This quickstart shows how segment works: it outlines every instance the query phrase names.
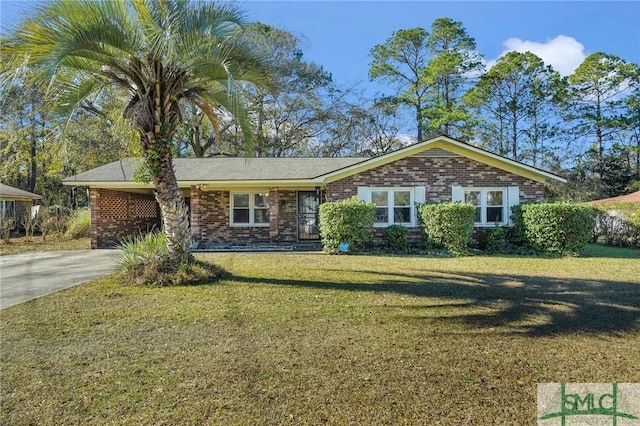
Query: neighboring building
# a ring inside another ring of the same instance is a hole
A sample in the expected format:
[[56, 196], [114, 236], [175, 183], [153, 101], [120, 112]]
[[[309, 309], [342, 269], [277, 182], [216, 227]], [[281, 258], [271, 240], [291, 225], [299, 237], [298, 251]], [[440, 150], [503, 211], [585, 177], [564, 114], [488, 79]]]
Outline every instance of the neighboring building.
[[593, 205], [614, 202], [640, 202], [640, 190], [632, 193], [615, 197], [608, 198], [591, 201], [587, 203]]
[[[510, 207], [525, 201], [542, 201], [546, 181], [567, 182], [564, 178], [447, 137], [442, 136], [373, 158], [174, 158], [176, 178], [189, 207], [193, 239], [201, 248], [225, 245], [259, 244], [290, 245], [319, 240], [317, 224], [318, 207], [321, 202], [345, 199], [355, 196], [377, 205], [377, 236], [382, 237], [385, 227], [395, 223], [409, 227], [411, 242], [419, 242], [423, 239], [417, 218], [416, 203], [450, 201], [471, 203], [477, 207], [477, 227], [509, 225]], [[144, 232], [160, 226], [160, 213], [154, 198], [152, 185], [135, 182], [133, 178], [139, 159], [125, 159], [64, 179], [64, 185], [89, 186], [92, 221], [91, 238], [93, 248], [112, 247], [123, 237]]]
[[19, 222], [20, 219], [26, 211], [31, 211], [31, 208], [36, 200], [43, 198], [39, 195], [0, 183], [0, 217], [4, 218], [9, 217]]

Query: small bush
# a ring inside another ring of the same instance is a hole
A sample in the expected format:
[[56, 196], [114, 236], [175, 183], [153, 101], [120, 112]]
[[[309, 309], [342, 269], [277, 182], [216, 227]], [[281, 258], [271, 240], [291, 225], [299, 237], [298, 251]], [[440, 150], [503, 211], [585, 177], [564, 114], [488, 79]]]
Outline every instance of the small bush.
[[120, 244], [121, 254], [118, 260], [121, 275], [126, 284], [161, 286], [209, 283], [221, 278], [226, 272], [217, 266], [197, 260], [185, 261], [181, 262], [170, 256], [166, 246], [166, 237], [162, 233], [152, 232], [141, 238], [135, 237], [125, 238]]
[[531, 202], [527, 202], [518, 205], [514, 205], [511, 209], [511, 216], [510, 216], [513, 226], [508, 229], [506, 238], [509, 243], [514, 246], [519, 247], [523, 247], [525, 248], [529, 245], [524, 234], [524, 226], [522, 212], [522, 208], [527, 205], [531, 204]]
[[594, 222], [594, 210], [591, 206], [567, 203], [541, 203], [521, 205], [521, 224], [524, 237], [528, 244], [537, 251], [555, 254], [572, 254], [579, 253], [591, 239]]
[[66, 231], [65, 235], [70, 238], [76, 239], [90, 236], [91, 220], [91, 215], [89, 209], [79, 209], [72, 214], [67, 220], [66, 227]]
[[485, 251], [489, 253], [503, 253], [507, 251], [507, 246], [506, 248], [507, 241], [505, 229], [499, 226], [495, 226], [494, 228], [485, 228], [483, 233], [484, 247]]
[[349, 251], [357, 251], [362, 249], [371, 243], [374, 237], [373, 226], [375, 219], [375, 205], [358, 200], [356, 196], [351, 199], [324, 203], [320, 205], [319, 214], [319, 226], [324, 250], [331, 253], [335, 253], [339, 252], [341, 243], [347, 243], [349, 246]]
[[61, 206], [54, 205], [45, 208], [41, 208], [39, 214], [39, 225], [44, 241], [48, 235], [60, 235], [65, 233], [66, 231], [67, 222], [71, 214], [71, 209]]
[[395, 224], [388, 226], [385, 230], [385, 235], [386, 241], [388, 248], [394, 251], [402, 252], [407, 250], [408, 244], [408, 229], [404, 226]]
[[23, 213], [20, 220], [23, 228], [25, 232], [26, 241], [30, 242], [31, 241], [35, 231], [35, 229], [39, 227], [41, 216], [33, 213], [31, 208], [27, 208]]
[[141, 266], [151, 262], [158, 257], [159, 259], [168, 257], [168, 253], [165, 235], [159, 232], [151, 232], [142, 237], [126, 237], [120, 242], [119, 247], [121, 250], [121, 254], [117, 261], [123, 271], [128, 272], [135, 270]]
[[428, 244], [429, 243], [439, 247], [443, 247], [454, 254], [459, 254], [466, 253], [471, 240], [475, 219], [475, 207], [471, 205], [460, 203], [445, 202], [434, 204], [422, 204], [418, 209], [420, 218]]
[[15, 220], [10, 217], [0, 217], [0, 236], [5, 243], [10, 243], [10, 238], [13, 231], [15, 227]]
[[628, 202], [612, 202], [610, 203], [605, 203], [594, 206], [596, 211], [595, 224], [593, 231], [593, 240], [610, 245], [624, 247], [633, 247], [640, 248], [640, 203]]

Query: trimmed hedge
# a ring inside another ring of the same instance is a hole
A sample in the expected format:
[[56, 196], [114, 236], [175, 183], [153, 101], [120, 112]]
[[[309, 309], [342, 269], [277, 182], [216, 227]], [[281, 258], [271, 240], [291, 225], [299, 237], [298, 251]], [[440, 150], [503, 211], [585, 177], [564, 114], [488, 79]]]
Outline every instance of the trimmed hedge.
[[595, 224], [593, 231], [593, 241], [602, 242], [609, 245], [640, 248], [640, 203], [628, 202], [612, 202], [608, 203], [604, 203], [593, 206], [596, 211]]
[[375, 205], [361, 201], [356, 197], [352, 197], [351, 199], [324, 203], [320, 205], [319, 212], [319, 228], [321, 236], [323, 248], [326, 252], [335, 253], [341, 252], [340, 247], [341, 243], [348, 243], [348, 251], [357, 251], [362, 249], [373, 242], [374, 234], [373, 226], [375, 221]]
[[552, 254], [572, 254], [579, 253], [591, 239], [594, 222], [594, 210], [592, 206], [568, 203], [541, 203], [539, 204], [524, 204], [519, 207], [520, 211], [513, 215], [516, 226], [521, 228], [524, 239], [532, 248], [539, 252], [544, 252]]
[[408, 229], [402, 225], [395, 224], [388, 226], [385, 230], [385, 236], [387, 245], [391, 250], [396, 251], [406, 251], [408, 247]]
[[507, 233], [503, 227], [497, 225], [492, 228], [485, 228], [482, 233], [482, 244], [485, 251], [489, 253], [502, 253], [507, 252]]
[[471, 241], [475, 218], [475, 207], [469, 204], [446, 202], [434, 204], [423, 204], [418, 207], [419, 215], [427, 241], [428, 243], [439, 247], [443, 247], [452, 253], [459, 254], [466, 252]]

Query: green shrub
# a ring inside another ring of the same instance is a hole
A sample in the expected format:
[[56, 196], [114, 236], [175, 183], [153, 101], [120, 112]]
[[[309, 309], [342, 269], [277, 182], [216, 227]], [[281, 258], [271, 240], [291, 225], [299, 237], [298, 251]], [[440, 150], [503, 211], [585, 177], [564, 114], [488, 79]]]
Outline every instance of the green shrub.
[[483, 232], [483, 236], [484, 248], [486, 252], [491, 253], [503, 253], [507, 251], [506, 245], [507, 243], [506, 233], [504, 228], [497, 225], [492, 228], [485, 228]]
[[20, 218], [20, 223], [23, 229], [24, 229], [26, 241], [31, 241], [35, 231], [35, 229], [39, 227], [39, 222], [42, 217], [38, 214], [34, 215], [31, 208], [27, 208], [23, 213]]
[[142, 237], [129, 237], [122, 240], [120, 244], [121, 254], [118, 260], [121, 275], [126, 284], [161, 286], [207, 283], [214, 281], [225, 275], [225, 271], [217, 266], [197, 260], [185, 261], [181, 262], [170, 256], [166, 246], [166, 236], [159, 232], [151, 232]]
[[319, 226], [324, 250], [331, 253], [335, 253], [339, 252], [341, 243], [346, 243], [349, 247], [349, 251], [357, 251], [362, 249], [371, 243], [374, 237], [373, 226], [375, 219], [375, 205], [361, 201], [354, 197], [350, 199], [320, 204], [319, 215]]
[[12, 233], [15, 227], [15, 220], [10, 217], [4, 217], [0, 216], [0, 236], [2, 240], [6, 243], [10, 242], [11, 233]]
[[424, 204], [418, 207], [419, 215], [427, 241], [428, 243], [439, 247], [443, 247], [454, 254], [461, 254], [466, 252], [470, 243], [474, 226], [475, 218], [475, 207], [469, 204], [446, 202], [434, 204]]
[[511, 209], [511, 216], [510, 216], [513, 226], [508, 229], [506, 238], [509, 243], [515, 246], [520, 247], [526, 247], [528, 243], [524, 234], [524, 226], [522, 212], [522, 207], [531, 204], [530, 202], [526, 202], [518, 205], [514, 205]]
[[544, 252], [554, 254], [572, 254], [580, 252], [591, 239], [594, 222], [594, 210], [591, 206], [567, 203], [542, 203], [538, 204], [526, 204], [521, 206], [521, 224], [524, 237], [527, 243], [538, 252]]
[[408, 244], [408, 230], [405, 226], [401, 225], [394, 224], [389, 226], [385, 230], [385, 237], [387, 245], [391, 250], [396, 251], [406, 251]]
[[43, 237], [43, 240], [46, 240], [47, 235], [60, 235], [65, 233], [68, 219], [71, 215], [71, 210], [66, 207], [55, 205], [39, 209], [39, 227]]
[[129, 272], [134, 271], [142, 266], [152, 262], [156, 259], [161, 259], [168, 258], [168, 252], [166, 242], [166, 238], [164, 234], [159, 232], [151, 232], [142, 237], [127, 237], [121, 240], [119, 247], [121, 250], [121, 254], [118, 259], [118, 263], [121, 269], [125, 272]]
[[595, 224], [593, 232], [593, 240], [602, 242], [608, 245], [634, 247], [640, 248], [640, 203], [628, 202], [612, 202], [595, 205], [594, 207], [596, 211]]
[[90, 236], [91, 220], [91, 215], [89, 209], [79, 209], [72, 214], [67, 220], [66, 227], [66, 231], [65, 235], [70, 238], [76, 239]]

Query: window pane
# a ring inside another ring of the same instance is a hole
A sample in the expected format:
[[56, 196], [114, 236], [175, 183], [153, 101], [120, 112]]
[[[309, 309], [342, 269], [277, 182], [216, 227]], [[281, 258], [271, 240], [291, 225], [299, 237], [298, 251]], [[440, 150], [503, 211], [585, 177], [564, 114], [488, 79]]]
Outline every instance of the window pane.
[[269, 210], [267, 209], [256, 209], [254, 210], [254, 214], [255, 216], [254, 221], [256, 224], [260, 224], [269, 223]]
[[408, 191], [395, 191], [394, 194], [394, 206], [410, 206], [410, 192]]
[[372, 191], [371, 194], [371, 202], [377, 206], [388, 206], [388, 192], [386, 191]]
[[502, 222], [503, 208], [501, 207], [488, 207], [487, 210], [487, 222]]
[[476, 207], [475, 216], [475, 222], [481, 222], [481, 207]]
[[490, 206], [502, 206], [503, 204], [503, 191], [487, 191], [487, 205]]
[[410, 207], [397, 207], [395, 208], [394, 209], [394, 223], [410, 223], [411, 221], [411, 217], [410, 215], [411, 211]]
[[233, 223], [249, 223], [249, 209], [235, 209], [234, 207], [233, 214]]
[[481, 204], [481, 191], [465, 191], [465, 203], [471, 204], [475, 206], [480, 206]]
[[5, 200], [1, 201], [1, 208], [2, 206], [1, 214], [3, 218], [15, 218], [15, 201], [8, 200]]
[[384, 208], [377, 207], [376, 210], [376, 218], [375, 222], [378, 223], [388, 223], [388, 208], [384, 207]]
[[256, 209], [257, 208], [268, 208], [269, 206], [269, 196], [268, 194], [256, 193], [258, 194], [254, 194], [254, 200]]
[[233, 195], [233, 197], [234, 207], [249, 207], [249, 194], [247, 193], [238, 193]]

